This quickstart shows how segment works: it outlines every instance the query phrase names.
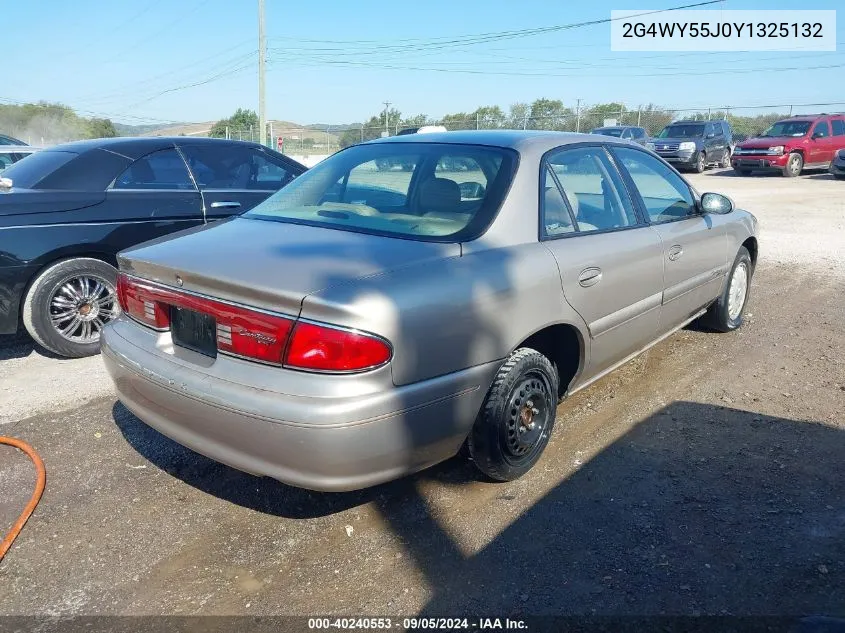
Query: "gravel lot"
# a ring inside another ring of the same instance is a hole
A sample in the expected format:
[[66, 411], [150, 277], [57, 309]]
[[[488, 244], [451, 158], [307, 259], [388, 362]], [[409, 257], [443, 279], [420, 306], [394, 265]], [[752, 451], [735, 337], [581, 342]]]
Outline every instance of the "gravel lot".
[[[303, 491], [234, 471], [186, 450], [143, 425], [116, 402], [99, 358], [68, 361], [46, 357], [22, 337], [0, 343], [0, 433], [29, 440], [48, 464], [48, 492], [0, 569], [0, 614], [414, 614], [451, 615], [459, 611], [498, 615], [577, 613], [622, 614], [845, 614], [845, 481], [840, 474], [845, 451], [845, 185], [826, 175], [739, 178], [721, 169], [690, 177], [700, 191], [723, 191], [761, 220], [760, 264], [754, 279], [748, 322], [740, 331], [723, 336], [689, 327], [560, 406], [555, 435], [544, 459], [525, 479], [504, 485], [482, 482], [458, 459], [404, 480], [357, 493], [327, 495]], [[25, 457], [0, 447], [0, 531], [10, 524], [29, 494], [33, 474]]]

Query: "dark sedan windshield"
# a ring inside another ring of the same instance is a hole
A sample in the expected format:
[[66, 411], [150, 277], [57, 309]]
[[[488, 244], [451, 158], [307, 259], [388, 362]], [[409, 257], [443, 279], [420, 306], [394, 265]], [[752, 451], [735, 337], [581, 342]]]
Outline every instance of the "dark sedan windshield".
[[77, 156], [77, 154], [72, 152], [46, 150], [34, 153], [8, 167], [3, 173], [3, 177], [12, 180], [14, 187], [30, 189], [35, 187], [38, 183], [51, 173]]
[[801, 137], [807, 134], [810, 128], [811, 121], [782, 121], [774, 124], [769, 128], [763, 132], [762, 137]]
[[431, 241], [461, 241], [477, 235], [486, 229], [502, 202], [510, 182], [517, 161], [515, 152], [504, 148], [469, 145], [426, 143], [374, 143], [351, 147], [321, 162], [249, 212], [244, 217], [256, 219], [305, 224]]
[[658, 138], [693, 138], [703, 136], [704, 130], [704, 124], [684, 124], [682, 125], [671, 125], [666, 127], [659, 133]]

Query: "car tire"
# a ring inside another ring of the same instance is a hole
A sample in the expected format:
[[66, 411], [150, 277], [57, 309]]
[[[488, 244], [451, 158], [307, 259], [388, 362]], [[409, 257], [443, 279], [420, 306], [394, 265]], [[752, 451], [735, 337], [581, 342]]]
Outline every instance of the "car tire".
[[529, 348], [520, 348], [511, 354], [498, 371], [468, 438], [467, 447], [471, 459], [482, 473], [496, 481], [511, 481], [525, 474], [536, 464], [546, 447], [553, 429], [558, 398], [558, 374], [550, 360], [537, 351]]
[[100, 351], [100, 330], [105, 323], [120, 313], [116, 290], [117, 270], [107, 263], [93, 258], [82, 257], [62, 260], [49, 266], [34, 279], [25, 295], [22, 312], [23, 325], [33, 339], [41, 346], [57, 355], [74, 358], [94, 355]]
[[728, 148], [719, 164], [720, 168], [731, 168], [731, 152], [729, 148]]
[[704, 172], [706, 168], [706, 155], [704, 151], [703, 151], [698, 154], [695, 164], [694, 163], [693, 167], [694, 172], [699, 174]]
[[783, 170], [783, 175], [786, 177], [796, 177], [800, 175], [803, 169], [804, 161], [802, 155], [796, 152], [794, 152], [789, 154], [786, 165]]
[[728, 277], [721, 295], [710, 307], [704, 318], [705, 324], [715, 330], [721, 332], [728, 332], [739, 328], [743, 322], [743, 313], [749, 297], [751, 280], [753, 275], [753, 264], [748, 250], [744, 247], [740, 247]]

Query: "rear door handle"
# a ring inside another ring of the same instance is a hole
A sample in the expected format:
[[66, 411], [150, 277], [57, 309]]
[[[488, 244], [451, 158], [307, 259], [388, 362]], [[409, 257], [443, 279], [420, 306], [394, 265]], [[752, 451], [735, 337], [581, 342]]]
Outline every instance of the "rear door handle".
[[579, 283], [582, 287], [588, 287], [594, 285], [600, 281], [602, 277], [602, 272], [600, 268], [596, 267], [591, 267], [583, 270], [578, 277]]
[[668, 258], [672, 261], [676, 261], [681, 257], [683, 253], [683, 249], [681, 245], [673, 245], [669, 250], [668, 254]]
[[215, 201], [210, 204], [210, 208], [239, 208], [241, 205], [241, 203], [236, 201]]

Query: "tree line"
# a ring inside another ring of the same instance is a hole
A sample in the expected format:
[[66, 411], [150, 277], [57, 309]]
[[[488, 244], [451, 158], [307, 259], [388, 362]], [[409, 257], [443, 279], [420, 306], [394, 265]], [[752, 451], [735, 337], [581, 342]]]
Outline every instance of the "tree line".
[[[470, 112], [460, 112], [448, 114], [436, 121], [424, 114], [406, 117], [395, 108], [375, 114], [358, 127], [349, 127], [340, 136], [340, 146], [344, 147], [380, 137], [385, 132], [391, 136], [403, 128], [418, 127], [428, 124], [439, 124], [450, 130], [475, 129], [518, 129], [576, 131], [587, 132], [603, 125], [606, 119], [615, 119], [618, 125], [637, 125], [645, 128], [649, 135], [656, 135], [667, 125], [678, 117], [679, 112], [653, 104], [631, 109], [618, 102], [603, 103], [579, 110], [565, 106], [561, 100], [542, 98], [529, 103], [514, 103], [506, 110], [498, 106], [481, 106]], [[699, 112], [683, 111], [683, 119], [727, 119], [738, 137], [750, 137], [758, 134], [784, 115], [779, 113], [770, 113], [751, 116], [739, 116], [725, 109]]]
[[79, 116], [70, 107], [55, 103], [39, 102], [19, 105], [0, 104], [0, 131], [34, 144], [50, 143], [89, 138], [115, 137], [119, 134], [110, 119], [97, 117], [89, 118]]

